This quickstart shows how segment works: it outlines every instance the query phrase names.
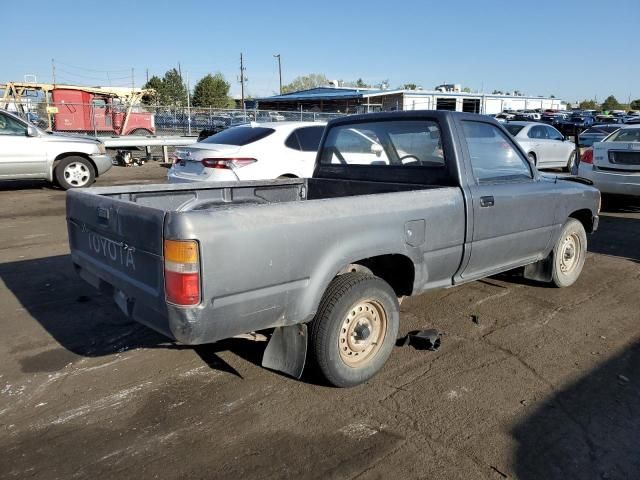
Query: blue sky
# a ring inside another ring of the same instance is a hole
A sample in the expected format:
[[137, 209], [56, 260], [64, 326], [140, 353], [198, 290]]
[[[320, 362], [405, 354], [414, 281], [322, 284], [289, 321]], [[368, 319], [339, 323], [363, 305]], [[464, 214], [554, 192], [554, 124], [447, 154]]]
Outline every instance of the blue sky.
[[35, 74], [40, 81], [51, 81], [51, 59], [55, 57], [58, 81], [92, 84], [130, 84], [131, 67], [135, 70], [136, 85], [143, 84], [146, 70], [159, 76], [180, 61], [184, 75], [189, 74], [191, 84], [206, 73], [221, 71], [232, 84], [231, 94], [239, 93], [238, 74], [240, 52], [244, 52], [248, 93], [259, 96], [275, 93], [278, 88], [277, 64], [272, 54], [281, 53], [284, 83], [306, 73], [324, 73], [331, 79], [355, 80], [361, 76], [367, 83], [379, 83], [387, 78], [392, 87], [411, 82], [429, 89], [440, 83], [460, 83], [475, 90], [518, 90], [531, 95], [554, 95], [569, 101], [614, 95], [621, 101], [640, 97], [640, 56], [636, 37], [640, 22], [640, 0], [533, 0], [383, 1], [223, 1], [98, 1], [34, 0], [0, 30], [0, 38], [5, 47], [0, 60], [0, 81], [23, 79], [24, 74]]

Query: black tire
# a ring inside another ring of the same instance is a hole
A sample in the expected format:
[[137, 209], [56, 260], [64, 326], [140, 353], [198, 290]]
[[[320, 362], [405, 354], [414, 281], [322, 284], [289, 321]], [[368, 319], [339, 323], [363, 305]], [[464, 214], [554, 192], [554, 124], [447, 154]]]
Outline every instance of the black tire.
[[528, 156], [529, 161], [535, 166], [537, 166], [537, 158], [534, 152], [529, 152], [527, 156]]
[[571, 286], [578, 278], [583, 268], [586, 257], [587, 249], [587, 239], [585, 229], [581, 222], [573, 218], [569, 218], [562, 228], [560, 235], [554, 247], [553, 252], [552, 280], [555, 285], [560, 288]]
[[351, 387], [362, 383], [373, 377], [383, 366], [391, 353], [396, 340], [399, 324], [399, 305], [395, 292], [384, 280], [369, 274], [360, 272], [349, 272], [334, 278], [325, 292], [316, 315], [311, 325], [310, 342], [310, 354], [319, 370], [329, 383], [337, 387]]
[[93, 166], [89, 160], [83, 157], [77, 156], [70, 156], [61, 160], [56, 166], [54, 172], [54, 176], [57, 183], [62, 189], [66, 190], [74, 188], [82, 188], [90, 186], [95, 182], [95, 171]]
[[140, 129], [136, 129], [130, 132], [129, 135], [145, 135], [143, 136], [153, 135], [153, 133], [152, 132], [148, 130], [143, 128], [138, 128]]

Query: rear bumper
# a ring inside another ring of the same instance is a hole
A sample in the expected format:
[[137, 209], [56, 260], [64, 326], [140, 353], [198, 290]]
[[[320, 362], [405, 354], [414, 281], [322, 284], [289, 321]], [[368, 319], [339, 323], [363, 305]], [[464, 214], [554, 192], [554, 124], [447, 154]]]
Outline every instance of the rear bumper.
[[104, 154], [100, 154], [96, 155], [91, 155], [91, 159], [95, 165], [97, 170], [97, 176], [101, 175], [112, 168], [113, 164], [112, 157], [108, 155]]
[[167, 177], [170, 184], [203, 182], [215, 182], [234, 181], [238, 181], [238, 179], [231, 170], [220, 170], [207, 176], [201, 175], [190, 175], [182, 174], [172, 168], [168, 171]]
[[588, 164], [580, 164], [578, 168], [578, 175], [593, 181], [595, 187], [599, 189], [602, 193], [623, 195], [640, 196], [640, 174], [636, 172], [631, 173], [611, 172], [607, 172], [599, 170], [594, 170], [592, 165]]

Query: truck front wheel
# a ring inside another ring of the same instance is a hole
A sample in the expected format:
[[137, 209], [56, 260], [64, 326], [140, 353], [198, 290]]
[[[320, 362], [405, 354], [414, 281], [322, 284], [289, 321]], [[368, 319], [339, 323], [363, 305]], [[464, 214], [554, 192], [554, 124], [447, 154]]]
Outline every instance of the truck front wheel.
[[558, 287], [567, 287], [573, 284], [578, 278], [582, 270], [585, 261], [587, 250], [587, 240], [585, 230], [581, 222], [573, 218], [569, 218], [563, 227], [559, 237], [554, 247], [553, 252], [552, 281]]
[[310, 342], [310, 351], [319, 370], [329, 383], [338, 387], [350, 387], [363, 383], [372, 377], [383, 367], [394, 346], [399, 326], [399, 306], [397, 296], [393, 290], [385, 281], [368, 273], [356, 272], [349, 272], [338, 276], [331, 282], [322, 299], [317, 313], [311, 325]]

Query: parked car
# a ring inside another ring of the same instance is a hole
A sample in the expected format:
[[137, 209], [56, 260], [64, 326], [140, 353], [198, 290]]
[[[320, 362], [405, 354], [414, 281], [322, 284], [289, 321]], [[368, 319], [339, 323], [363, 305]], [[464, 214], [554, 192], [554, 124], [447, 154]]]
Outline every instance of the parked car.
[[282, 114], [277, 112], [271, 111], [260, 111], [256, 117], [256, 121], [263, 122], [277, 122], [286, 121], [286, 117]]
[[88, 187], [94, 182], [95, 178], [103, 174], [112, 167], [112, 158], [107, 155], [104, 144], [98, 140], [84, 136], [46, 132], [15, 115], [4, 110], [0, 110], [0, 180], [41, 179], [50, 181], [65, 189]]
[[593, 145], [593, 143], [600, 141], [615, 131], [620, 128], [620, 125], [614, 124], [594, 124], [594, 125], [581, 133], [578, 138], [580, 147], [589, 147]]
[[527, 155], [530, 161], [539, 169], [548, 168], [564, 168], [570, 171], [575, 159], [575, 145], [567, 140], [560, 132], [553, 127], [542, 123], [534, 122], [513, 121], [506, 124], [505, 127], [509, 133], [513, 136]]
[[[366, 382], [384, 366], [396, 343], [400, 319], [399, 297], [457, 285], [524, 266], [524, 277], [566, 288], [576, 282], [587, 259], [587, 234], [597, 229], [600, 193], [574, 177], [543, 176], [530, 164], [516, 142], [498, 123], [482, 115], [443, 111], [408, 111], [346, 116], [330, 122], [322, 138], [312, 178], [212, 184], [118, 186], [70, 192], [66, 201], [71, 260], [82, 279], [110, 295], [125, 315], [183, 343], [194, 345], [213, 342], [250, 332], [271, 330], [262, 365], [300, 378], [308, 356], [332, 385], [347, 387]], [[362, 152], [354, 148], [354, 134], [372, 139], [369, 164], [362, 164]], [[444, 150], [437, 161], [422, 146], [440, 138]], [[274, 126], [227, 130], [262, 137]]]
[[587, 150], [582, 154], [577, 171], [578, 176], [591, 180], [598, 189], [603, 193], [640, 196], [640, 125], [624, 125], [601, 141], [593, 144], [592, 148]]
[[254, 122], [250, 124], [232, 127], [209, 137], [191, 146], [180, 148], [175, 151], [176, 160], [167, 175], [170, 183], [209, 181], [226, 181], [272, 179], [283, 177], [310, 177], [312, 173], [317, 149], [326, 123], [318, 122]]

